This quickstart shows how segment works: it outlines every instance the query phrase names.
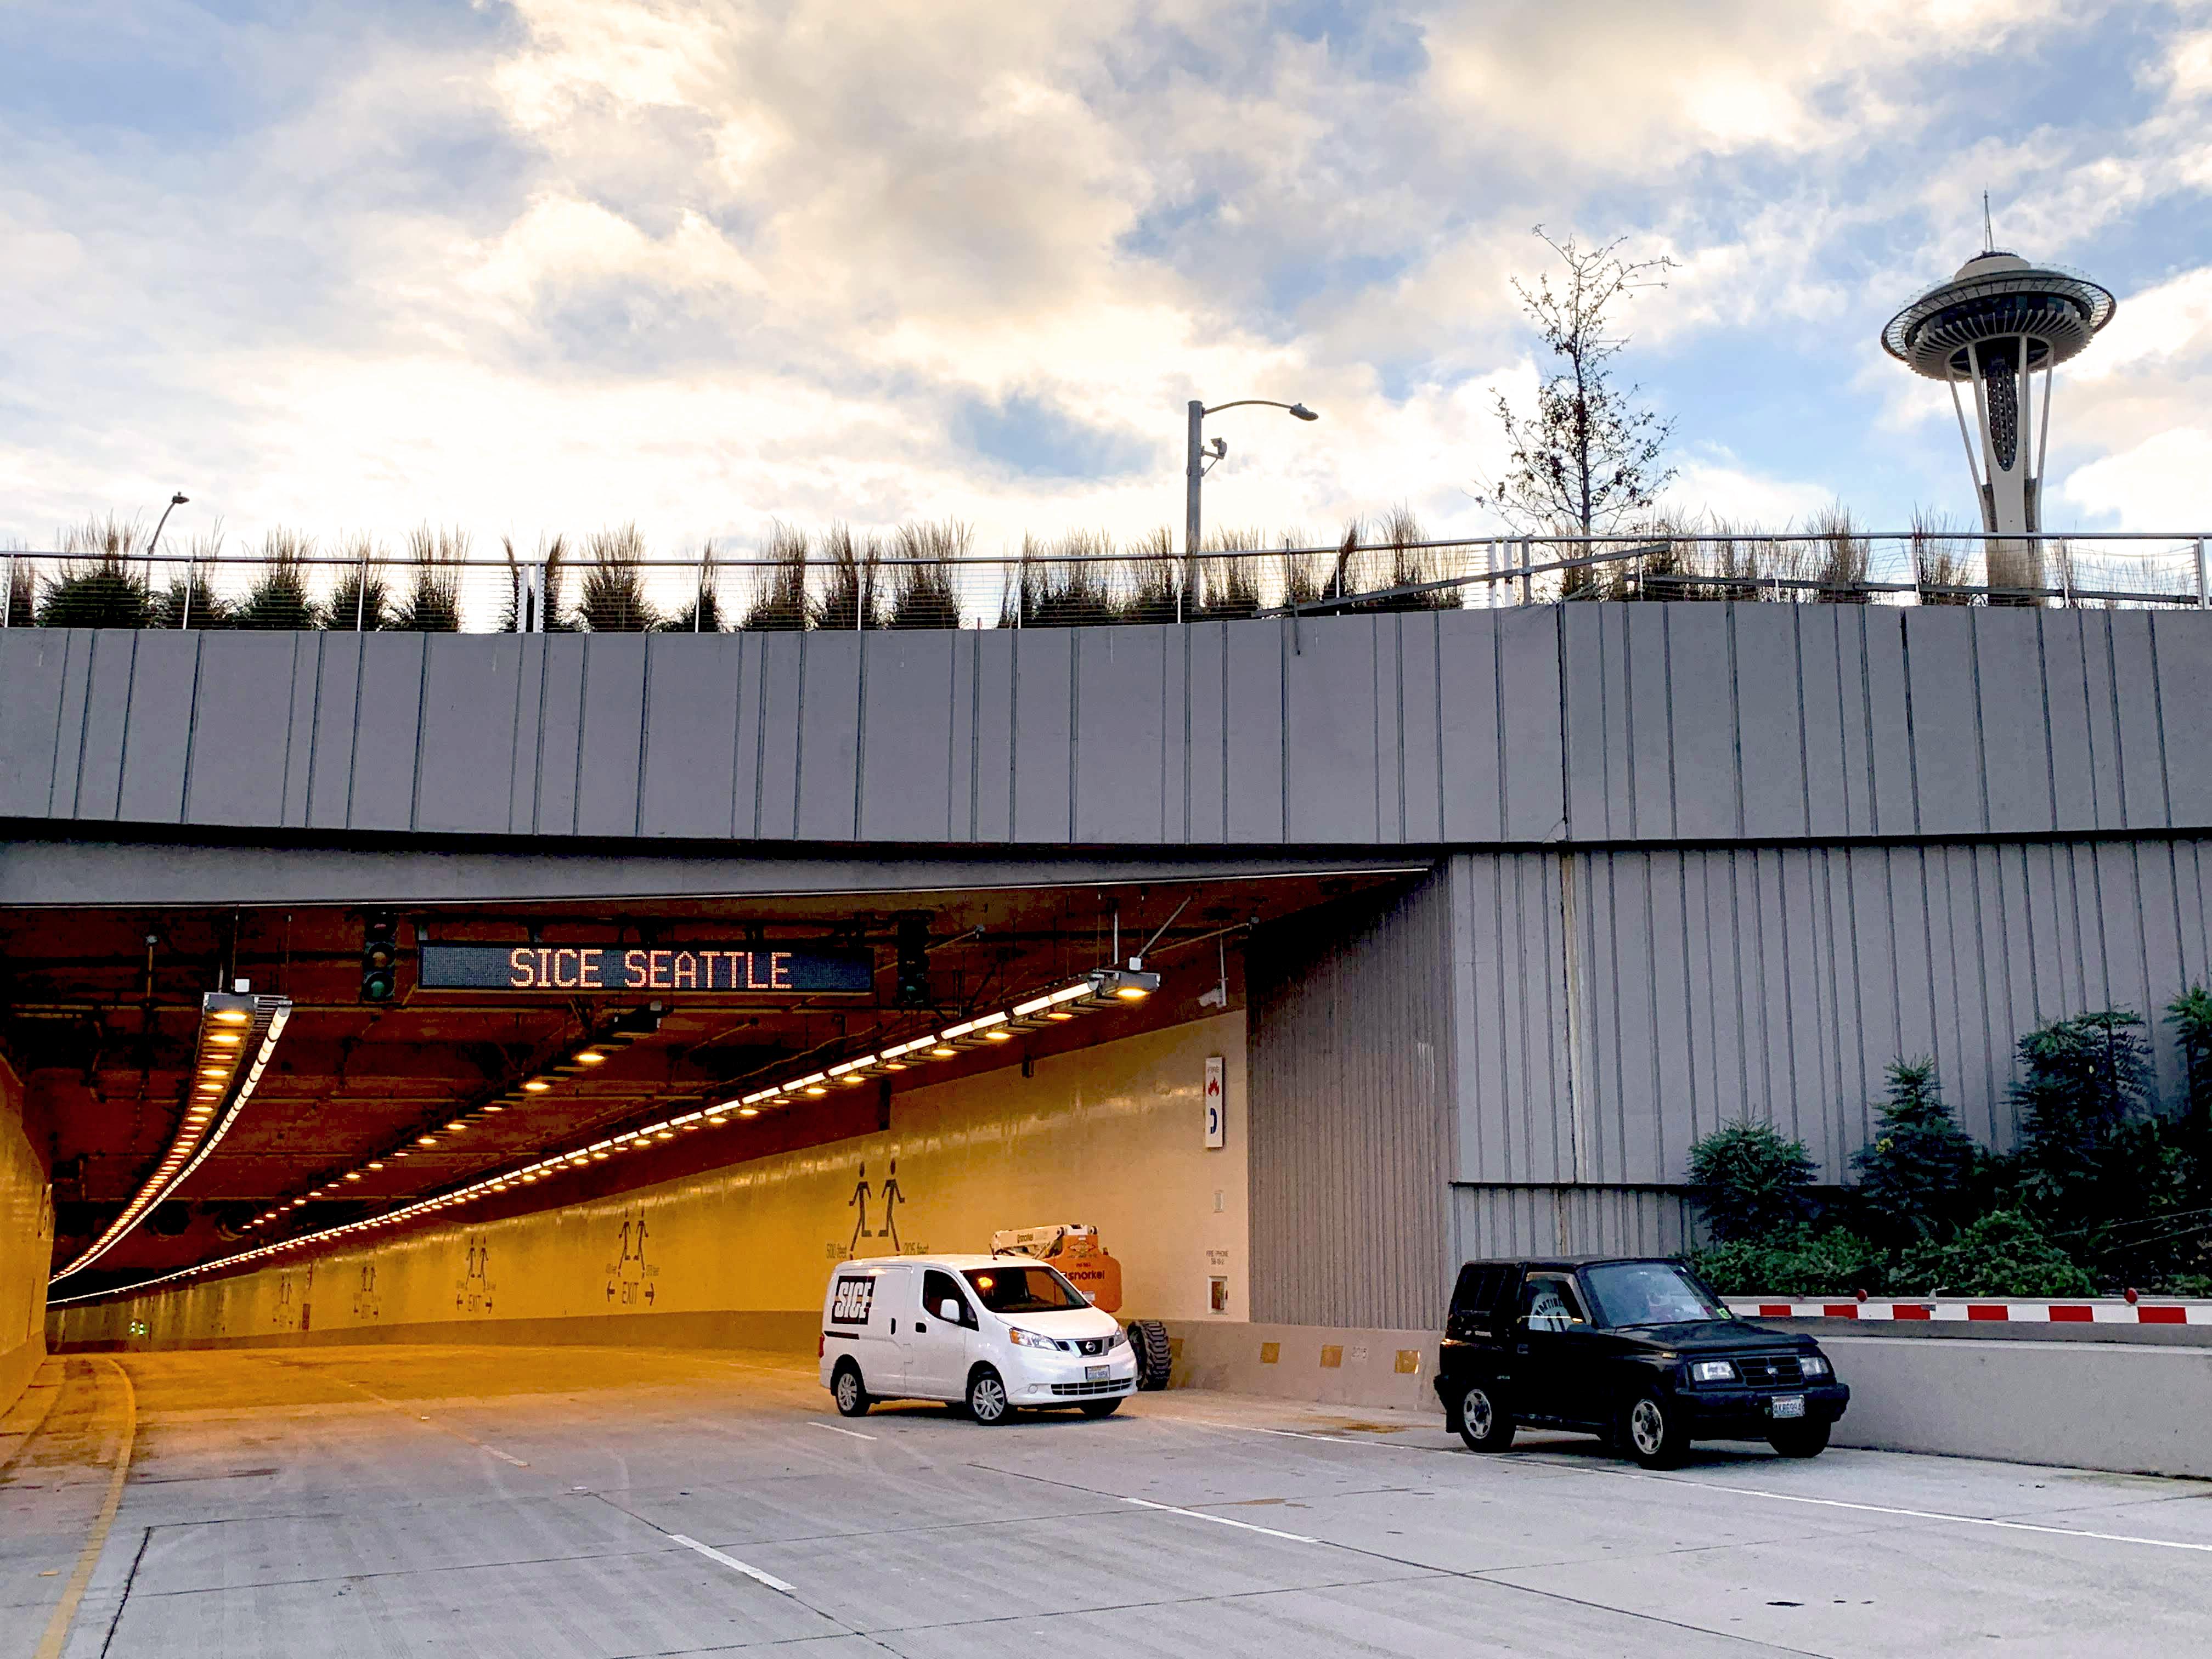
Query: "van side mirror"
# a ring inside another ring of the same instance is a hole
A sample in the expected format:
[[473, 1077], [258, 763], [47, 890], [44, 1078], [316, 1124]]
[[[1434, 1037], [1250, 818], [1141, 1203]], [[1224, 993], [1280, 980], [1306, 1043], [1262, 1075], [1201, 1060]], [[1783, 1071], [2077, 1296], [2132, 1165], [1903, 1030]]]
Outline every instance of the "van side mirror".
[[939, 1317], [948, 1322], [957, 1324], [962, 1322], [963, 1316], [961, 1304], [954, 1298], [944, 1298], [938, 1305], [936, 1311]]

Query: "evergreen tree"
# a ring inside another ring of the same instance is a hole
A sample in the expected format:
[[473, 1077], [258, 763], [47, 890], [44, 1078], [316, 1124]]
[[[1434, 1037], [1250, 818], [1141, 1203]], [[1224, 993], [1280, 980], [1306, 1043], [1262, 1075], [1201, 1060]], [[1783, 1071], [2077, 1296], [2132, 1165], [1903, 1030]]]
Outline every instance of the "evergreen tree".
[[1898, 1060], [1888, 1067], [1889, 1089], [1873, 1140], [1853, 1157], [1860, 1178], [1859, 1191], [1869, 1217], [1881, 1236], [1899, 1243], [1919, 1242], [1949, 1233], [1962, 1215], [1979, 1155], [1976, 1144], [1956, 1123], [1942, 1096], [1932, 1060]]

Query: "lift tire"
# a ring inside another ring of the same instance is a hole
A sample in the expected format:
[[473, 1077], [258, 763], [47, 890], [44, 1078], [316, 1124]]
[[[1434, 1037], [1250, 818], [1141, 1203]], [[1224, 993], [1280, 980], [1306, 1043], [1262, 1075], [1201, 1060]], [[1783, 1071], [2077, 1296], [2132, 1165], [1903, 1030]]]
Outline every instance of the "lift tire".
[[1137, 1385], [1141, 1391], [1158, 1391], [1168, 1386], [1172, 1358], [1169, 1334], [1164, 1323], [1155, 1320], [1133, 1320], [1127, 1328], [1127, 1335], [1136, 1363]]
[[872, 1402], [866, 1390], [857, 1365], [848, 1360], [837, 1367], [833, 1377], [831, 1387], [833, 1399], [841, 1415], [848, 1417], [856, 1417], [866, 1414]]

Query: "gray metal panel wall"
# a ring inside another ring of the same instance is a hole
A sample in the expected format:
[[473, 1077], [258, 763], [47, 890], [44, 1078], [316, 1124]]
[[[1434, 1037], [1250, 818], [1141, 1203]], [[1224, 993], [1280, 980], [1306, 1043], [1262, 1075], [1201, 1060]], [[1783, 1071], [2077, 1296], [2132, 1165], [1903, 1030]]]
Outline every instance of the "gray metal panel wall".
[[1663, 1188], [1483, 1186], [1456, 1184], [1450, 1189], [1454, 1261], [1549, 1254], [1675, 1254], [1688, 1247], [1692, 1239], [1693, 1210], [1682, 1192]]
[[2212, 674], [2212, 619], [2194, 614], [1656, 603], [1077, 630], [662, 636], [138, 634], [11, 629], [0, 640], [0, 816], [106, 822], [574, 836], [944, 843], [1468, 845], [2038, 835], [2212, 829], [2212, 757], [2194, 729]]
[[1450, 862], [1454, 956], [1461, 972], [1455, 1179], [1476, 1184], [1664, 1186], [1686, 1180], [1688, 1144], [1729, 1120], [1764, 1115], [1809, 1146], [1827, 1182], [1844, 1179], [1850, 1154], [1867, 1141], [1886, 1066], [1900, 1056], [1932, 1056], [1961, 1123], [1986, 1143], [2008, 1143], [2016, 1128], [2008, 1097], [2018, 1038], [2045, 1020], [2113, 1006], [2148, 1017], [2167, 1097], [2179, 1088], [2179, 1059], [2162, 1011], [2191, 982], [2212, 981], [2212, 840], [2140, 838], [1893, 846], [1875, 845], [1457, 854]]
[[1265, 933], [1247, 949], [1252, 1319], [1261, 1322], [1407, 1328], [1435, 1324], [1443, 1309], [1449, 1149], [1451, 962], [1448, 883], [1433, 876], [1379, 909], [1370, 902], [1322, 912]]

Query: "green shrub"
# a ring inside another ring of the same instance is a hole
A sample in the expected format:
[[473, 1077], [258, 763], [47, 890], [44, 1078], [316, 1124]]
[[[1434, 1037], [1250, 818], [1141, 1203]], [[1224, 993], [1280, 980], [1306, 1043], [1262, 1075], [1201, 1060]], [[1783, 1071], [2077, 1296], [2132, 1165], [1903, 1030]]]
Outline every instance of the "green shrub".
[[291, 531], [273, 529], [265, 534], [261, 554], [262, 569], [244, 602], [232, 614], [231, 625], [244, 629], [296, 631], [317, 629], [321, 623], [320, 610], [308, 593], [306, 560], [312, 554], [313, 541]]
[[1722, 1243], [1762, 1238], [1809, 1218], [1813, 1164], [1802, 1142], [1784, 1139], [1771, 1123], [1744, 1121], [1724, 1126], [1692, 1145], [1689, 1170], [1695, 1197], [1714, 1239]]
[[1905, 1251], [1893, 1277], [1899, 1290], [1914, 1294], [2033, 1297], [2086, 1296], [2094, 1293], [2090, 1275], [2025, 1216], [2015, 1211], [1997, 1211], [1977, 1219], [1948, 1241], [1923, 1243]]
[[1889, 1089], [1873, 1140], [1854, 1156], [1861, 1204], [1877, 1236], [1896, 1244], [1948, 1234], [1966, 1212], [1980, 1152], [1972, 1138], [1958, 1127], [1942, 1099], [1931, 1060], [1897, 1060], [1888, 1068]]
[[1839, 1227], [1818, 1231], [1801, 1224], [1756, 1239], [1741, 1239], [1717, 1245], [1693, 1256], [1695, 1268], [1722, 1295], [1778, 1294], [1795, 1297], [1849, 1294], [1862, 1290], [1875, 1294], [1886, 1290], [1891, 1275], [1886, 1255], [1867, 1239]]
[[2195, 984], [2167, 1006], [2167, 1022], [2174, 1027], [2184, 1064], [2185, 1099], [2189, 1118], [2199, 1135], [2212, 1131], [2212, 994], [2201, 984]]

